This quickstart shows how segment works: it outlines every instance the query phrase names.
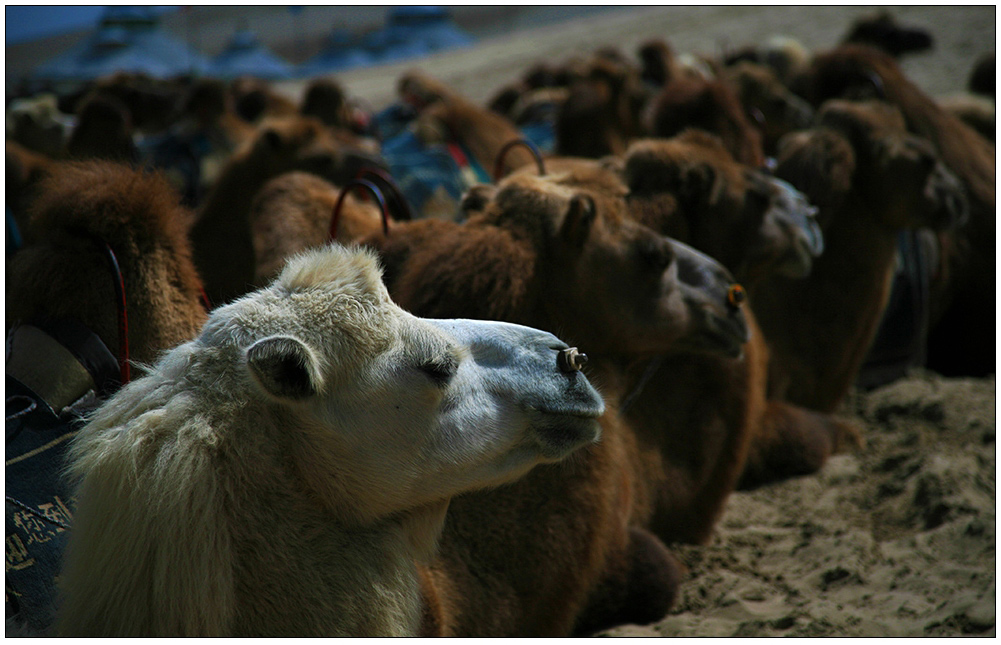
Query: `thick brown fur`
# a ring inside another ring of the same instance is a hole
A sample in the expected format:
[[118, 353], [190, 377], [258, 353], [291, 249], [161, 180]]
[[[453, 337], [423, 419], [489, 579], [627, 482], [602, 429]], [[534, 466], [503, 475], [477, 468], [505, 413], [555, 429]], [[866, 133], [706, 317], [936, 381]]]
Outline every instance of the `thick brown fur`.
[[806, 101], [792, 93], [778, 78], [775, 72], [766, 65], [747, 61], [743, 61], [723, 69], [723, 78], [734, 88], [747, 116], [755, 123], [761, 132], [763, 149], [766, 155], [773, 156], [779, 139], [786, 134], [809, 126], [813, 117], [813, 109]]
[[596, 55], [579, 66], [566, 99], [559, 108], [555, 125], [555, 152], [561, 155], [594, 158], [612, 154], [621, 154], [631, 139], [639, 135], [640, 129], [639, 117], [640, 107], [646, 96], [640, 87], [639, 72], [633, 67], [611, 57]]
[[629, 190], [628, 202], [632, 216], [659, 232], [689, 244], [718, 260], [749, 290], [764, 276], [798, 260], [788, 256], [791, 249], [783, 232], [766, 231], [766, 214], [773, 206], [775, 188], [760, 171], [735, 160], [718, 138], [700, 130], [692, 129], [670, 139], [637, 140], [628, 150], [622, 162], [622, 177]]
[[738, 97], [732, 88], [722, 80], [704, 80], [688, 76], [671, 79], [651, 102], [645, 115], [646, 131], [653, 137], [672, 137], [687, 128], [698, 128], [714, 134], [721, 138], [725, 146], [738, 161], [756, 167], [761, 166], [764, 161], [762, 135], [748, 120]]
[[830, 102], [820, 113], [820, 128], [791, 135], [783, 145], [775, 173], [803, 191], [820, 209], [818, 219], [824, 232], [825, 250], [806, 279], [792, 280], [776, 277], [759, 287], [751, 304], [772, 350], [771, 389], [772, 395], [818, 411], [829, 412], [837, 407], [853, 383], [873, 339], [888, 300], [895, 259], [897, 233], [906, 228], [929, 227], [942, 229], [958, 219], [964, 206], [960, 182], [943, 167], [928, 143], [907, 133], [900, 113], [883, 103]]
[[833, 97], [877, 96], [899, 107], [909, 130], [925, 138], [934, 145], [942, 161], [964, 183], [970, 203], [970, 216], [967, 222], [950, 233], [939, 235], [949, 274], [933, 295], [936, 321], [929, 335], [928, 366], [947, 375], [981, 376], [995, 371], [995, 326], [992, 317], [996, 279], [995, 147], [956, 116], [944, 109], [905, 76], [894, 59], [884, 52], [862, 45], [845, 45], [816, 56], [810, 69], [798, 81], [799, 93], [816, 106]]
[[230, 158], [198, 213], [199, 219], [191, 233], [196, 265], [204, 279], [209, 296], [214, 304], [221, 304], [250, 290], [253, 284], [255, 264], [249, 217], [252, 200], [257, 191], [270, 179], [291, 170], [310, 172], [338, 184], [346, 183], [365, 162], [364, 156], [375, 151], [370, 144], [344, 131], [327, 129], [320, 121], [309, 117], [294, 116], [286, 118], [266, 120], [259, 126], [256, 136], [247, 142]]
[[[341, 192], [340, 188], [313, 174], [297, 171], [278, 176], [268, 182], [256, 195], [250, 209], [250, 222], [255, 258], [254, 285], [263, 286], [271, 282], [280, 272], [288, 257], [305, 249], [324, 245], [328, 240], [333, 213]], [[372, 201], [364, 202], [357, 199], [358, 191], [347, 195], [342, 204], [336, 240], [345, 246], [382, 228], [380, 208]]]
[[193, 265], [187, 233], [192, 221], [191, 213], [178, 205], [178, 198], [164, 178], [107, 162], [62, 162], [42, 184], [25, 237], [28, 245], [12, 259], [7, 272], [7, 326], [30, 321], [35, 317], [74, 318], [95, 332], [114, 355], [119, 351], [117, 313], [113, 276], [102, 248], [85, 234], [95, 235], [110, 245], [116, 254], [124, 279], [129, 317], [129, 339], [131, 360], [151, 364], [163, 350], [195, 337], [207, 315], [200, 299], [200, 281]]

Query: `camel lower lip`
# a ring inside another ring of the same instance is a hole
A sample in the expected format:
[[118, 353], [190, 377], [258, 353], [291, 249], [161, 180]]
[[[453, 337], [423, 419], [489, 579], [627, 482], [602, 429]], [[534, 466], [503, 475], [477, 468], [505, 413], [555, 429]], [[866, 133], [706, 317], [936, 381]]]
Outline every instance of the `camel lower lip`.
[[591, 416], [555, 415], [540, 414], [540, 419], [532, 425], [536, 440], [540, 444], [542, 453], [546, 458], [556, 460], [561, 459], [577, 449], [597, 441], [600, 436], [600, 426], [596, 418]]

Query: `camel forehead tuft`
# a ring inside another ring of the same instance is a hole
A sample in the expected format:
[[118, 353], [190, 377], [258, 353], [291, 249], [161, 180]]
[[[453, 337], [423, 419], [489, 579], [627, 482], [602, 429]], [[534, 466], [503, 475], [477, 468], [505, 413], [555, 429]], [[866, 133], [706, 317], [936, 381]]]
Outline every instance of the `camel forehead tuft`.
[[276, 281], [290, 292], [311, 290], [342, 291], [346, 294], [378, 301], [388, 301], [389, 297], [381, 280], [381, 270], [375, 253], [367, 249], [349, 249], [337, 244], [331, 244], [325, 248], [312, 250], [297, 255], [290, 259]]

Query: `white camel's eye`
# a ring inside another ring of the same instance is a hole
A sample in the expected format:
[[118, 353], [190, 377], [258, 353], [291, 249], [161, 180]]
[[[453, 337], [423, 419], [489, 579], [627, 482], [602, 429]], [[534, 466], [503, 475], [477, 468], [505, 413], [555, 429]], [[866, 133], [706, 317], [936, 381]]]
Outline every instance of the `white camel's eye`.
[[416, 366], [418, 370], [424, 374], [435, 384], [439, 386], [446, 386], [458, 370], [459, 362], [455, 355], [448, 353], [423, 361]]

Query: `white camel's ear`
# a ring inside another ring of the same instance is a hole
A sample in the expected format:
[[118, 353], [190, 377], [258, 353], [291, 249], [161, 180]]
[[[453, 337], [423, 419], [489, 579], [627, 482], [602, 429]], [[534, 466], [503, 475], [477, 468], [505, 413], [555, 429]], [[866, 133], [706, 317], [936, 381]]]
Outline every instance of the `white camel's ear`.
[[294, 338], [286, 336], [273, 336], [256, 342], [247, 349], [247, 365], [256, 382], [269, 394], [279, 399], [302, 400], [318, 393], [320, 382], [318, 363], [312, 351], [302, 342]]

